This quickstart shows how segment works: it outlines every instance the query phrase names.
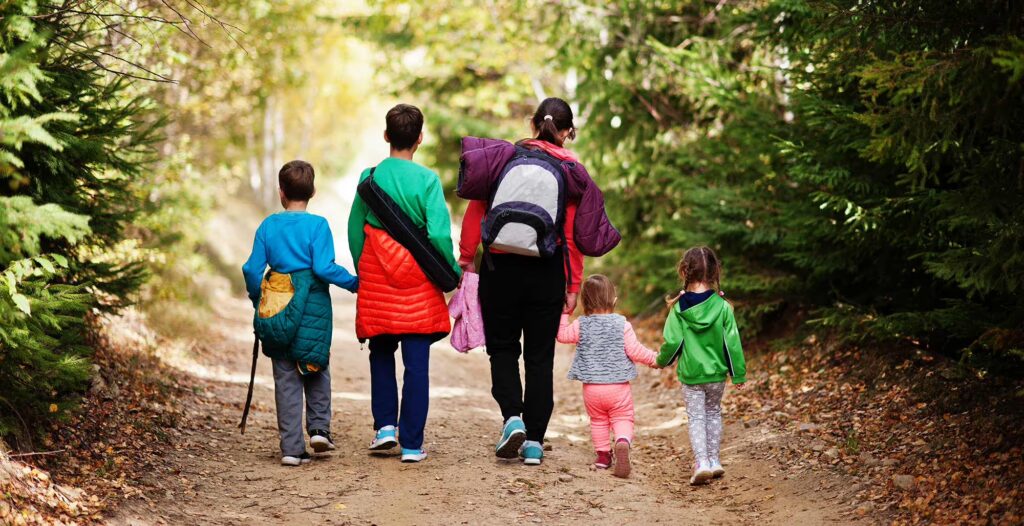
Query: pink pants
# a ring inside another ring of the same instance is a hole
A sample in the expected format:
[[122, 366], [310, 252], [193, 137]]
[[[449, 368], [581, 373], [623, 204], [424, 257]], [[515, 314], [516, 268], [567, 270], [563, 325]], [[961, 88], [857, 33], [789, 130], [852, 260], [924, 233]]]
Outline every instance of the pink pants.
[[593, 444], [596, 451], [611, 451], [611, 444], [609, 430], [613, 432], [617, 440], [623, 438], [632, 442], [634, 427], [634, 412], [630, 383], [619, 383], [617, 384], [583, 384], [583, 398], [587, 412], [591, 420], [591, 429]]

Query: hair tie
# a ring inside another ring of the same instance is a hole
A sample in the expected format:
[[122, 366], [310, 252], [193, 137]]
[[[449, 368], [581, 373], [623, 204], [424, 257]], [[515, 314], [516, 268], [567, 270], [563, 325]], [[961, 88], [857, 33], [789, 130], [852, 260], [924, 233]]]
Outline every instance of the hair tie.
[[545, 115], [544, 118], [545, 121], [549, 120], [553, 120], [553, 119], [552, 115], [548, 114], [549, 115]]

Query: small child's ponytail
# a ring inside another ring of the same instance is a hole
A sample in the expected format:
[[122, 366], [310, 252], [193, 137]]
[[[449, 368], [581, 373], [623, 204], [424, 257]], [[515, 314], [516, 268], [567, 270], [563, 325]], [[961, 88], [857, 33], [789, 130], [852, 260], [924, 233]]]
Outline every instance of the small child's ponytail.
[[717, 255], [709, 246], [699, 246], [686, 250], [677, 265], [677, 272], [684, 285], [682, 290], [674, 297], [666, 296], [665, 301], [670, 306], [674, 306], [691, 283], [703, 283], [713, 287], [716, 292], [724, 298], [725, 294], [721, 290], [720, 282], [721, 272], [721, 263]]

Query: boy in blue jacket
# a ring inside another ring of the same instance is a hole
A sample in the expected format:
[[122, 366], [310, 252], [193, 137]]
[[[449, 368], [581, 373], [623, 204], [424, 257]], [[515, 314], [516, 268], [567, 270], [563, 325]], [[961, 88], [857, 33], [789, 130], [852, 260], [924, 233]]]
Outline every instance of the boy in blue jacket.
[[283, 465], [296, 466], [310, 462], [310, 455], [306, 450], [302, 428], [303, 398], [305, 393], [306, 422], [312, 448], [316, 453], [336, 449], [330, 434], [331, 406], [331, 389], [328, 363], [331, 333], [331, 307], [327, 284], [333, 284], [354, 293], [359, 285], [357, 278], [335, 262], [333, 237], [326, 219], [306, 212], [308, 203], [315, 193], [313, 167], [307, 162], [296, 160], [284, 165], [279, 172], [279, 195], [284, 210], [267, 217], [257, 229], [251, 255], [242, 268], [249, 297], [258, 309], [264, 272], [269, 265], [273, 274], [286, 275], [284, 282], [308, 288], [308, 295], [302, 320], [298, 325], [297, 337], [288, 346], [278, 348], [264, 345], [264, 354], [273, 359], [273, 373], [275, 384], [275, 397]]

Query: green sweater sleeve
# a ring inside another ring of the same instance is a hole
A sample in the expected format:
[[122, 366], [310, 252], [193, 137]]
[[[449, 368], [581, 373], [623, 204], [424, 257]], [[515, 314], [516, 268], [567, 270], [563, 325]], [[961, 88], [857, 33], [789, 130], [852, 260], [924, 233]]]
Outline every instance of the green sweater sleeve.
[[656, 359], [656, 362], [659, 367], [664, 367], [670, 364], [676, 356], [683, 344], [683, 331], [682, 322], [676, 314], [676, 307], [674, 304], [670, 309], [663, 331], [664, 342]]
[[[365, 238], [364, 228], [369, 210], [366, 204], [357, 193], [355, 197], [352, 205], [348, 222], [348, 239], [349, 247], [353, 260], [353, 266], [358, 274], [359, 260], [364, 248]], [[369, 170], [364, 170], [359, 179], [361, 183], [369, 175]]]
[[739, 334], [732, 307], [728, 306], [724, 318], [724, 336], [727, 353], [730, 361], [730, 368], [733, 384], [745, 383], [746, 377], [745, 359]]
[[450, 215], [448, 211], [439, 179], [435, 176], [428, 186], [424, 196], [427, 235], [432, 245], [445, 259], [448, 264], [453, 268], [457, 275], [461, 276], [462, 270], [455, 258], [453, 247]]

